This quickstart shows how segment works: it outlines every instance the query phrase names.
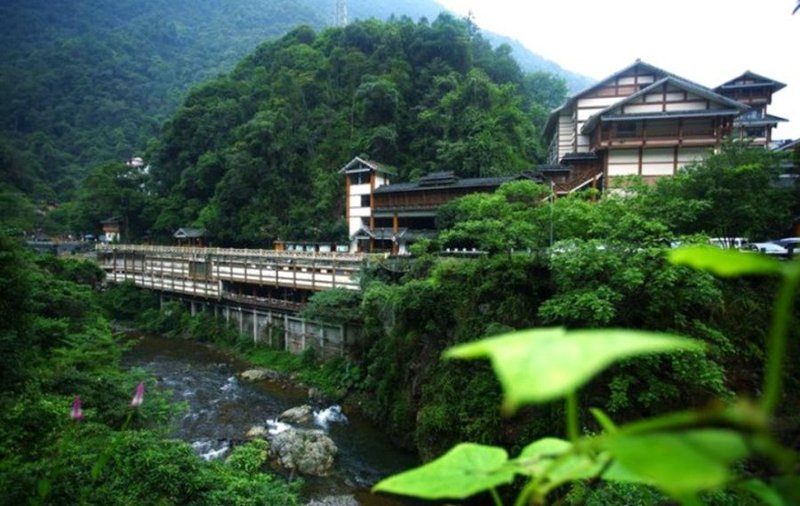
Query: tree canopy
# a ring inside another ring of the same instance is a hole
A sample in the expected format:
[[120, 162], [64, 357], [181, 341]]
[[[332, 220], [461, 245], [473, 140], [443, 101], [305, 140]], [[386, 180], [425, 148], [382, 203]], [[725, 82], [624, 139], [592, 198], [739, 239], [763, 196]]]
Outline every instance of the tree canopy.
[[196, 87], [166, 126], [162, 136], [151, 151], [153, 187], [157, 193], [158, 215], [152, 225], [155, 235], [165, 235], [180, 226], [191, 224], [204, 227], [220, 244], [262, 246], [276, 239], [339, 240], [344, 236], [343, 186], [339, 168], [357, 154], [397, 167], [399, 181], [445, 168], [465, 177], [514, 174], [529, 169], [539, 161], [542, 148], [537, 136], [543, 120], [542, 109], [565, 94], [564, 83], [556, 78], [524, 75], [506, 47], [492, 48], [469, 22], [444, 15], [431, 22], [404, 18], [381, 22], [373, 19], [318, 33], [307, 27], [299, 27], [280, 39], [263, 44], [231, 73]]

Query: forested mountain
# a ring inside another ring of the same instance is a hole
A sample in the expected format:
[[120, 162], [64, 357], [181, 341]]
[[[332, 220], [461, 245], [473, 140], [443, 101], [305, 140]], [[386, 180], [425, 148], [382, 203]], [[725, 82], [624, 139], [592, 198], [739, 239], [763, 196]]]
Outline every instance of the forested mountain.
[[63, 191], [72, 189], [90, 166], [109, 160], [123, 160], [130, 157], [158, 132], [160, 123], [173, 112], [190, 86], [231, 68], [233, 64], [265, 38], [277, 36], [300, 23], [320, 25], [324, 21], [310, 6], [287, 0], [252, 2], [137, 0], [106, 1], [60, 0], [11, 0], [0, 4], [0, 112], [2, 134], [10, 140], [2, 148], [27, 169], [12, 179], [4, 175], [3, 180], [48, 201], [63, 200]]
[[[9, 0], [0, 4], [0, 105], [0, 190], [4, 207], [20, 207], [9, 202], [9, 191], [30, 195], [39, 203], [65, 202], [90, 167], [111, 160], [124, 160], [140, 152], [151, 137], [157, 134], [161, 123], [173, 113], [189, 88], [220, 73], [230, 71], [241, 58], [266, 39], [273, 38], [303, 24], [319, 29], [333, 22], [335, 4], [334, 0], [174, 0], [52, 0]], [[434, 19], [442, 8], [432, 0], [410, 0], [402, 1], [351, 1], [350, 19], [387, 18], [393, 14]], [[536, 68], [537, 57], [528, 53], [523, 60]], [[552, 69], [543, 61], [541, 68]]]
[[[542, 156], [536, 128], [541, 127], [549, 109], [561, 101], [566, 90], [562, 81], [547, 73], [523, 74], [505, 46], [494, 50], [471, 23], [444, 14], [432, 22], [401, 19], [384, 23], [373, 19], [318, 33], [305, 26], [294, 30], [281, 39], [263, 44], [231, 73], [196, 88], [165, 127], [164, 134], [148, 157], [158, 202], [150, 202], [151, 217], [130, 231], [134, 236], [149, 230], [156, 236], [165, 236], [187, 223], [205, 227], [220, 245], [268, 246], [273, 239], [345, 240], [343, 180], [337, 170], [357, 154], [397, 167], [397, 181], [440, 170], [451, 170], [464, 177], [512, 174], [531, 169]], [[122, 211], [131, 216], [142, 215], [136, 209]]]

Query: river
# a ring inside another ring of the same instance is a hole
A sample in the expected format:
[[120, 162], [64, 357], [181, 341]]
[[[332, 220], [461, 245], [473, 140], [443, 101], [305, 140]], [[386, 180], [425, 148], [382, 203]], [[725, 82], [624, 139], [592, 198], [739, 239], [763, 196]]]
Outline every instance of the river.
[[[252, 383], [238, 380], [237, 374], [248, 368], [248, 364], [200, 343], [152, 337], [141, 337], [136, 346], [126, 353], [124, 361], [127, 366], [144, 368], [157, 377], [159, 387], [173, 392], [174, 400], [187, 403], [187, 409], [176, 422], [173, 436], [189, 442], [203, 458], [221, 458], [226, 454], [231, 443], [242, 441], [246, 432], [254, 425], [263, 425], [287, 409], [309, 403], [306, 390], [267, 381]], [[368, 488], [381, 478], [419, 464], [416, 457], [391, 445], [386, 437], [356, 413], [346, 413], [347, 421], [331, 421], [326, 430], [338, 447], [336, 466], [330, 477], [304, 477], [303, 500], [339, 495], [353, 495], [364, 506], [393, 506], [413, 504], [398, 498], [371, 495]], [[314, 407], [321, 412], [332, 406], [319, 405]]]

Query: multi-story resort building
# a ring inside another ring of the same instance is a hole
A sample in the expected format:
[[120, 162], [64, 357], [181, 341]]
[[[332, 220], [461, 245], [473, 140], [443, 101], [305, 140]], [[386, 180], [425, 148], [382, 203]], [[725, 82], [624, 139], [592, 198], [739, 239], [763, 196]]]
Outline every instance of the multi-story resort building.
[[710, 150], [716, 150], [726, 137], [750, 138], [756, 145], [767, 146], [772, 139], [772, 130], [782, 119], [766, 113], [773, 94], [785, 85], [748, 71], [713, 90], [640, 61], [633, 64], [572, 97], [549, 116], [545, 131], [550, 164], [559, 164], [602, 180], [604, 188], [613, 187], [615, 177], [638, 175], [649, 181], [674, 174], [682, 167], [699, 159]]
[[725, 138], [749, 139], [754, 145], [768, 147], [772, 139], [772, 129], [785, 119], [767, 114], [772, 95], [786, 85], [750, 72], [711, 89], [638, 60], [634, 64], [613, 74], [570, 98], [550, 115], [544, 133], [548, 147], [548, 161], [531, 172], [512, 177], [460, 178], [449, 172], [432, 173], [414, 182], [389, 184], [394, 170], [379, 163], [356, 157], [339, 171], [346, 176], [346, 214], [349, 230], [351, 251], [383, 251], [405, 254], [407, 245], [422, 236], [434, 236], [436, 210], [444, 203], [469, 193], [494, 191], [502, 184], [513, 179], [528, 178], [551, 186], [557, 196], [588, 188], [608, 189], [615, 186], [614, 180], [623, 176], [637, 175], [649, 182], [674, 174], [684, 166], [700, 159], [710, 151], [717, 150]]

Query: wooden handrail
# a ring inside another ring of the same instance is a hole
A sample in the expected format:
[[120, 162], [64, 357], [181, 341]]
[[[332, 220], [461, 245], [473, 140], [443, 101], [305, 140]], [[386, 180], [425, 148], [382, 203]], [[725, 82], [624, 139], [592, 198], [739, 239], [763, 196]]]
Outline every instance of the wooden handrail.
[[112, 253], [116, 251], [123, 252], [135, 252], [169, 254], [173, 254], [177, 256], [225, 256], [275, 258], [298, 259], [328, 259], [340, 261], [359, 262], [365, 260], [381, 258], [385, 255], [377, 254], [326, 252], [309, 252], [283, 251], [256, 249], [217, 248], [185, 246], [166, 246], [119, 244], [96, 244], [96, 251]]

